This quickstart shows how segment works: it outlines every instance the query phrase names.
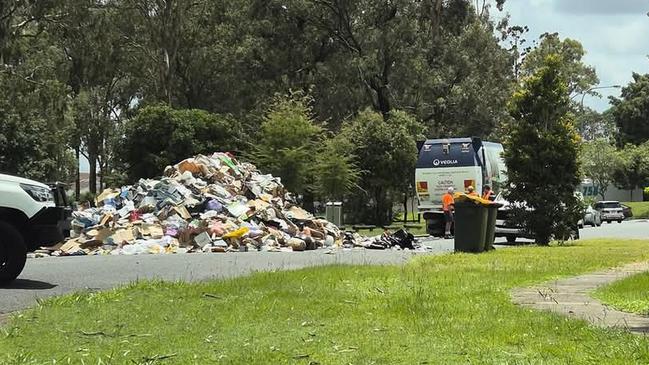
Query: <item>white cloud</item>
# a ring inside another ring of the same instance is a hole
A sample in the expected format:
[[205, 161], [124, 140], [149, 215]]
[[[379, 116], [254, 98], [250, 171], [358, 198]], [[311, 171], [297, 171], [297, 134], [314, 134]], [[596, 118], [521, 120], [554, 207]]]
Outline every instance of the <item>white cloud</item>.
[[[581, 42], [586, 52], [585, 62], [595, 67], [602, 86], [618, 84], [625, 85], [630, 81], [632, 72], [649, 73], [649, 36], [649, 19], [645, 14], [649, 7], [649, 0], [510, 0], [505, 3], [505, 10], [511, 14], [511, 24], [526, 25], [531, 29], [527, 37], [530, 42], [546, 32], [558, 32], [562, 38], [571, 38]], [[607, 98], [598, 99], [587, 97], [584, 104], [601, 111], [609, 107]], [[605, 96], [618, 94], [620, 90], [606, 89], [600, 92]]]
[[646, 0], [556, 0], [554, 3], [554, 7], [557, 12], [575, 15], [590, 15], [594, 14], [603, 15], [632, 14], [637, 14], [646, 13], [649, 8], [649, 2]]

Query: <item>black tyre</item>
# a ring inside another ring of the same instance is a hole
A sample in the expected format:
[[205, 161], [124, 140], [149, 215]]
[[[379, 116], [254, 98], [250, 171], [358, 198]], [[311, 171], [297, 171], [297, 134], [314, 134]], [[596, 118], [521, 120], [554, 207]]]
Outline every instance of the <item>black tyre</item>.
[[508, 243], [512, 244], [516, 243], [516, 237], [514, 236], [506, 236], [506, 239]]
[[578, 227], [577, 229], [574, 229], [571, 231], [569, 239], [572, 240], [578, 240], [580, 239], [580, 235]]
[[427, 229], [427, 233], [432, 236], [437, 237], [442, 237], [444, 236], [445, 224], [443, 220], [436, 217], [431, 218], [426, 220], [427, 224], [426, 223]]
[[27, 251], [22, 235], [11, 225], [5, 222], [0, 221], [0, 285], [8, 283], [16, 279], [23, 269], [25, 264]]
[[621, 220], [616, 221], [620, 224], [624, 221], [622, 220]]

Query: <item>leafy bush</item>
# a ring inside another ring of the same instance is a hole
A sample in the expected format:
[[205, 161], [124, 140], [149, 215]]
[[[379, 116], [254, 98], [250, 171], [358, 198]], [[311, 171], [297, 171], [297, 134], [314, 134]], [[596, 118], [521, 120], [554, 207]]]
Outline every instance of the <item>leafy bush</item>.
[[281, 177], [283, 183], [289, 191], [299, 194], [312, 191], [313, 165], [311, 161], [316, 153], [323, 136], [323, 129], [315, 122], [311, 106], [312, 101], [310, 97], [300, 92], [295, 92], [288, 95], [277, 95], [266, 114], [262, 122], [260, 131], [252, 148], [251, 156], [261, 171]]
[[344, 142], [339, 138], [334, 138], [326, 141], [316, 157], [315, 163], [314, 180], [314, 189], [317, 194], [327, 200], [341, 200], [348, 192], [352, 191], [361, 177], [361, 173], [354, 161], [355, 157], [349, 152], [344, 150]]
[[96, 195], [89, 191], [87, 191], [80, 194], [79, 199], [77, 202], [79, 205], [84, 204], [88, 204], [94, 207], [94, 203]]
[[360, 185], [363, 192], [350, 197], [350, 208], [361, 220], [370, 221], [376, 224], [385, 224], [391, 222], [391, 210], [393, 205], [391, 199], [395, 192], [400, 192], [412, 183], [417, 155], [416, 138], [423, 128], [415, 119], [403, 112], [393, 111], [387, 119], [380, 114], [369, 109], [362, 112], [356, 117], [344, 122], [340, 136], [341, 146], [353, 156], [353, 161], [363, 172], [360, 179]]
[[241, 142], [237, 133], [240, 129], [236, 120], [229, 116], [214, 114], [201, 110], [194, 109], [176, 110], [164, 105], [143, 107], [135, 117], [126, 122], [124, 129], [124, 139], [120, 146], [120, 154], [130, 180], [135, 180], [145, 177], [152, 177], [160, 175], [166, 166], [176, 163], [185, 158], [198, 154], [207, 154], [219, 151], [229, 151], [236, 150]]

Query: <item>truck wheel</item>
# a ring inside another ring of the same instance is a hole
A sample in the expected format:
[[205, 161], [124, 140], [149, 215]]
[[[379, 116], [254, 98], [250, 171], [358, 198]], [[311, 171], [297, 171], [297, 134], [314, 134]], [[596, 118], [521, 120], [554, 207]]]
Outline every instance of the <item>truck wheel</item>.
[[26, 261], [26, 256], [27, 252], [22, 235], [11, 225], [5, 222], [0, 222], [0, 284], [6, 284], [16, 279], [23, 269]]
[[577, 228], [571, 231], [569, 238], [571, 240], [579, 240], [580, 238], [580, 236], [579, 229]]
[[445, 228], [443, 220], [441, 220], [435, 217], [426, 220], [427, 233], [432, 236], [435, 237], [443, 237], [444, 235], [444, 230]]

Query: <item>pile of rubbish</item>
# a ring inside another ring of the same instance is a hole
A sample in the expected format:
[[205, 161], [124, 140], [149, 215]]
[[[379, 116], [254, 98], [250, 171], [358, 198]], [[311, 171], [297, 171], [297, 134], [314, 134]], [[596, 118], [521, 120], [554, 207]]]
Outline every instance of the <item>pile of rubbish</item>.
[[295, 199], [284, 187], [279, 178], [263, 174], [252, 164], [238, 161], [229, 153], [216, 153], [210, 156], [199, 155], [166, 168], [161, 179], [141, 179], [137, 184], [116, 189], [106, 189], [96, 199], [96, 208], [83, 208], [73, 213], [71, 237], [52, 252], [54, 256], [107, 254], [124, 255], [200, 252], [262, 251], [302, 251], [342, 244], [343, 237], [339, 228], [326, 220], [317, 218], [297, 205]]

